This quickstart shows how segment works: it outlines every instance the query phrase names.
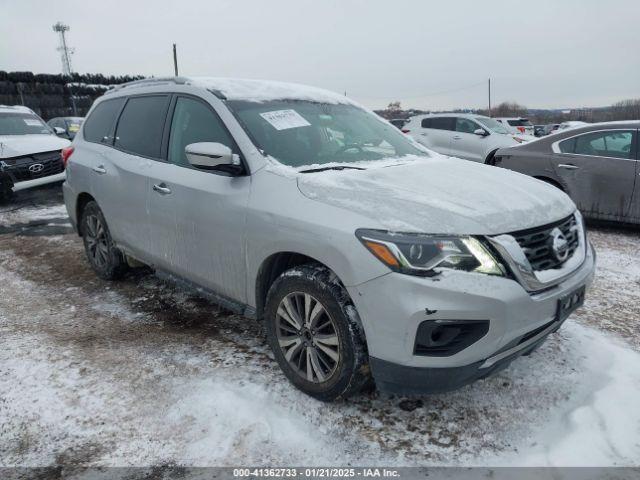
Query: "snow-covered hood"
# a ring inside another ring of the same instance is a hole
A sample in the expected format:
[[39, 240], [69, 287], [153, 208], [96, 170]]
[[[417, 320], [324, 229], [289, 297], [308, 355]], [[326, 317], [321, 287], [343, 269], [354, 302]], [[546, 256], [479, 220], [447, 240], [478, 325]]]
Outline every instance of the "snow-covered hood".
[[457, 159], [439, 156], [398, 165], [382, 167], [373, 166], [365, 170], [347, 170], [300, 174], [298, 178], [298, 186], [303, 195], [311, 199], [344, 208], [372, 219], [373, 225], [357, 225], [361, 228], [376, 228], [375, 223], [391, 231], [449, 234], [501, 234], [547, 224], [570, 215], [575, 209], [573, 202], [561, 191], [538, 180], [503, 169]]
[[32, 134], [30, 135], [0, 135], [0, 159], [5, 159], [20, 156], [62, 149], [70, 144], [68, 140], [60, 138], [54, 135], [40, 134]]

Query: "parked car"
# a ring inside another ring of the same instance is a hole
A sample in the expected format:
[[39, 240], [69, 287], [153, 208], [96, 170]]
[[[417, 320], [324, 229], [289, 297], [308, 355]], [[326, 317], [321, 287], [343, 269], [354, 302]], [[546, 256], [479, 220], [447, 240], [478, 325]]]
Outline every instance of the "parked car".
[[567, 121], [560, 124], [559, 124], [557, 129], [555, 129], [555, 132], [560, 131], [572, 129], [579, 128], [583, 126], [588, 125], [588, 123], [581, 121]]
[[537, 137], [541, 137], [546, 135], [545, 130], [545, 125], [534, 125], [534, 136]]
[[57, 117], [49, 120], [47, 124], [53, 128], [59, 128], [63, 130], [63, 132], [58, 133], [58, 136], [72, 140], [80, 128], [84, 119], [83, 117]]
[[404, 125], [407, 123], [407, 119], [392, 119], [388, 121], [390, 123], [400, 130], [403, 130]]
[[511, 149], [499, 150], [495, 157], [496, 165], [535, 177], [551, 184], [566, 192], [574, 201], [585, 216], [589, 218], [640, 224], [640, 182], [636, 180], [640, 174], [640, 163], [638, 155], [638, 132], [640, 121], [630, 121], [593, 124], [573, 129], [567, 129], [533, 143]]
[[89, 264], [100, 278], [115, 279], [125, 271], [130, 258], [151, 266], [160, 275], [196, 289], [232, 311], [264, 321], [269, 346], [285, 375], [297, 388], [319, 399], [329, 400], [354, 394], [373, 376], [380, 389], [401, 392], [434, 392], [451, 390], [504, 368], [513, 359], [538, 347], [581, 303], [594, 271], [594, 254], [573, 201], [557, 189], [517, 173], [431, 153], [385, 121], [339, 94], [298, 85], [251, 80], [174, 77], [141, 81], [115, 88], [96, 100], [67, 157], [67, 180], [62, 188], [68, 213], [83, 239]]
[[545, 135], [548, 135], [557, 131], [560, 125], [561, 124], [547, 124], [549, 125], [545, 125], [544, 128]]
[[63, 181], [65, 177], [62, 158], [62, 150], [71, 143], [67, 140], [57, 137], [55, 130], [50, 127], [29, 108], [21, 106], [0, 106], [0, 174], [2, 178], [0, 185], [2, 189], [1, 195], [5, 198], [10, 196], [12, 192], [44, 184]]
[[494, 119], [501, 123], [512, 133], [520, 134], [524, 134], [532, 136], [534, 135], [534, 127], [531, 123], [528, 118], [518, 117], [494, 117]]
[[499, 148], [514, 146], [534, 138], [511, 134], [506, 127], [492, 118], [473, 114], [452, 114], [438, 114], [418, 115], [410, 118], [404, 128], [416, 141], [430, 149], [442, 154], [488, 164], [492, 163], [493, 156]]

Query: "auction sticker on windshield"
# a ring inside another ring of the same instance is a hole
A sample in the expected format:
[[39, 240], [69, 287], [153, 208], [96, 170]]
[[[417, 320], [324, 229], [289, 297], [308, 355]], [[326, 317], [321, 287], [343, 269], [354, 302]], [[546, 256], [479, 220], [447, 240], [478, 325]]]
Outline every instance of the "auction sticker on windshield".
[[42, 124], [39, 120], [35, 119], [24, 119], [24, 123], [27, 125], [32, 126], [41, 126]]
[[311, 125], [305, 119], [293, 109], [288, 109], [286, 110], [281, 110], [261, 113], [259, 114], [277, 130], [282, 130], [307, 126]]

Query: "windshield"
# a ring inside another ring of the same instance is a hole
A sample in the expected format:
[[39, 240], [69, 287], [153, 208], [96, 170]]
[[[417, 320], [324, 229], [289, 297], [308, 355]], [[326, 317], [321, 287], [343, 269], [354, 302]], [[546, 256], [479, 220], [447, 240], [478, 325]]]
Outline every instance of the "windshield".
[[229, 101], [227, 104], [257, 146], [269, 155], [286, 165], [294, 167], [335, 163], [348, 163], [377, 160], [408, 155], [429, 156], [426, 152], [416, 147], [398, 129], [361, 109], [352, 105], [318, 103], [307, 101], [287, 100], [260, 103], [244, 101]]
[[491, 118], [485, 117], [477, 117], [474, 119], [480, 123], [491, 131], [501, 134], [509, 134], [510, 132], [499, 122]]
[[16, 135], [39, 134], [52, 134], [52, 130], [39, 118], [33, 114], [25, 113], [17, 113], [11, 112], [9, 113], [0, 113], [0, 135]]

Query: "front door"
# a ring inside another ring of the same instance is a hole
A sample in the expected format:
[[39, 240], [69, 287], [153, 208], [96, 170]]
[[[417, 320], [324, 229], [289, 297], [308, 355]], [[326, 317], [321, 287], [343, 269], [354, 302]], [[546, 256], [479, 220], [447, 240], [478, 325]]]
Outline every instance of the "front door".
[[452, 156], [475, 161], [484, 162], [484, 152], [486, 148], [486, 137], [473, 133], [477, 129], [485, 130], [479, 124], [467, 118], [457, 117], [455, 125], [455, 133], [452, 139], [450, 151]]
[[150, 244], [154, 265], [173, 274], [235, 300], [244, 302], [246, 295], [245, 231], [246, 211], [250, 192], [251, 176], [233, 176], [220, 172], [196, 169], [188, 163], [185, 153], [185, 146], [199, 142], [217, 142], [229, 146], [234, 153], [240, 153], [230, 134], [211, 106], [202, 100], [186, 96], [179, 96], [175, 99], [168, 140], [167, 162], [160, 163], [154, 168], [149, 187], [151, 240]]
[[586, 133], [557, 142], [554, 146], [553, 165], [557, 174], [565, 183], [569, 194], [576, 203], [579, 209], [588, 215], [598, 218], [615, 220], [627, 215], [630, 211], [636, 174], [635, 143], [636, 130], [608, 130]]

